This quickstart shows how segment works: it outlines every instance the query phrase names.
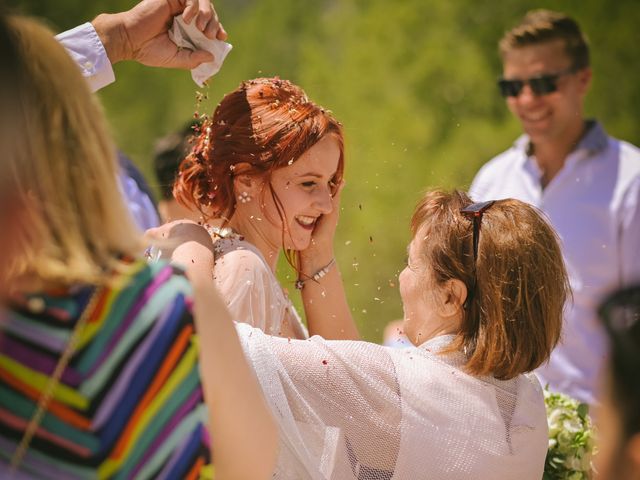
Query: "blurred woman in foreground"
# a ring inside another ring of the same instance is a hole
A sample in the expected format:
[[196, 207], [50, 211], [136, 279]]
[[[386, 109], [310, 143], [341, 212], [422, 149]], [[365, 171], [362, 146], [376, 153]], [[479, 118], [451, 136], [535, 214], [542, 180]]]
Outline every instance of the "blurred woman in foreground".
[[[116, 156], [99, 107], [74, 63], [48, 30], [28, 18], [10, 16], [0, 19], [0, 42], [9, 54], [2, 56], [0, 127], [3, 143], [3, 170], [8, 170], [10, 190], [16, 191], [13, 233], [18, 243], [14, 254], [1, 271], [8, 306], [0, 331], [0, 468], [22, 471], [25, 476], [47, 478], [193, 478], [207, 474], [211, 448], [207, 424], [215, 440], [215, 465], [217, 478], [269, 478], [275, 446], [273, 426], [257, 388], [245, 364], [226, 309], [208, 282], [191, 286], [183, 274], [165, 263], [150, 265], [139, 259], [143, 245], [122, 201], [116, 182]], [[192, 313], [207, 312], [207, 323], [199, 324], [197, 340]], [[213, 255], [208, 245], [200, 253], [213, 264]], [[207, 343], [207, 349], [197, 350], [198, 341]], [[191, 304], [193, 292], [201, 301]], [[200, 363], [207, 363], [206, 371], [199, 370]], [[240, 461], [249, 454], [253, 462]]]

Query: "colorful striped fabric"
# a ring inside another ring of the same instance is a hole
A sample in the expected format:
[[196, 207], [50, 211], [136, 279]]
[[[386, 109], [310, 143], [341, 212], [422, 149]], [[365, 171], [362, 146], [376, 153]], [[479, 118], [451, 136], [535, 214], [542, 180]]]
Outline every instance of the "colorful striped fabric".
[[[127, 478], [192, 479], [211, 476], [209, 439], [205, 424], [207, 415], [200, 383], [196, 338], [190, 308], [190, 286], [183, 275], [167, 264], [138, 261], [100, 293], [94, 313], [89, 317], [75, 352], [54, 391], [52, 399], [21, 466], [21, 471], [32, 478], [61, 479]], [[75, 324], [94, 293], [95, 287], [79, 287], [62, 292], [53, 292], [16, 299], [0, 325], [0, 462], [0, 471], [6, 467], [36, 407], [38, 400], [66, 345]]]

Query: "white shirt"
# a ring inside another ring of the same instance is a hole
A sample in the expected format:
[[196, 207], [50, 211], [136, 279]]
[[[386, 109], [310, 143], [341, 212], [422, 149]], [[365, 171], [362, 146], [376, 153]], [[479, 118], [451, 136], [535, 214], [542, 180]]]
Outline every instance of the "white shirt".
[[573, 302], [567, 306], [561, 342], [552, 354], [548, 364], [536, 371], [542, 384], [549, 384], [551, 389], [566, 393], [584, 402], [593, 403], [597, 401], [598, 379], [606, 353], [606, 337], [597, 319], [596, 308], [605, 295], [614, 289], [640, 279], [640, 150], [631, 144], [607, 136], [599, 122], [590, 122], [588, 131], [576, 148], [567, 158], [563, 167], [543, 190], [541, 183], [542, 174], [533, 155], [529, 155], [529, 138], [525, 135], [519, 138], [512, 147], [483, 166], [475, 178], [470, 189], [470, 195], [476, 201], [507, 198], [516, 198], [536, 206], [546, 214], [559, 236], [573, 291]]
[[440, 336], [426, 342], [419, 347], [396, 349], [359, 341], [329, 341], [317, 336], [307, 340], [290, 340], [266, 335], [260, 330], [238, 323], [237, 331], [249, 364], [255, 373], [280, 430], [279, 458], [273, 478], [277, 480], [309, 480], [414, 479], [447, 480], [488, 479], [497, 480], [538, 480], [542, 477], [548, 445], [548, 430], [542, 390], [534, 375], [522, 375], [503, 381], [490, 377], [475, 377], [464, 372], [463, 365], [466, 359], [462, 353], [439, 355], [438, 351], [451, 344], [452, 336]]
[[115, 81], [115, 76], [106, 52], [103, 45], [91, 23], [87, 22], [70, 30], [64, 32], [57, 35], [56, 38], [65, 48], [81, 70], [83, 75], [94, 92]]

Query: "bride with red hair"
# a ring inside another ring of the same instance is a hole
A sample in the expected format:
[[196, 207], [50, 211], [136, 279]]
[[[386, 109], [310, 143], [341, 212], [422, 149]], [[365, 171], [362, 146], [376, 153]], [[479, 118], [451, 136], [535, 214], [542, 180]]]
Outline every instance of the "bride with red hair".
[[173, 194], [186, 207], [200, 211], [214, 243], [215, 259], [212, 276], [235, 319], [260, 328], [269, 334], [292, 338], [307, 338], [308, 332], [275, 275], [277, 262], [282, 251], [299, 276], [295, 285], [301, 292], [310, 333], [333, 339], [354, 339], [358, 337], [346, 300], [333, 250], [333, 241], [338, 219], [340, 192], [343, 186], [344, 154], [342, 126], [328, 111], [310, 101], [302, 89], [288, 81], [277, 78], [261, 78], [243, 82], [238, 88], [225, 96], [211, 118], [206, 119], [197, 131], [192, 152], [183, 160]]

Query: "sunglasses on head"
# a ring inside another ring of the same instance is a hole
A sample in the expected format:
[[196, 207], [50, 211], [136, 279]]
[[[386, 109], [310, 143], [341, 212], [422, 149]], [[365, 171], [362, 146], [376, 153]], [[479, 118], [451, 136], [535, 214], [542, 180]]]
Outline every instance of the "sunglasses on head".
[[477, 284], [477, 274], [475, 270], [477, 262], [480, 230], [483, 214], [495, 203], [494, 199], [490, 201], [482, 202], [472, 204], [460, 209], [460, 213], [465, 217], [469, 219], [473, 222], [473, 234], [472, 241], [474, 265], [474, 274], [473, 285], [469, 290], [465, 301], [463, 305], [463, 309], [467, 310], [476, 292]]
[[497, 83], [502, 97], [518, 97], [522, 91], [525, 85], [528, 85], [533, 93], [537, 96], [549, 94], [555, 92], [558, 88], [557, 83], [560, 77], [576, 72], [574, 67], [552, 74], [544, 74], [534, 77], [526, 79], [510, 79], [500, 78]]

